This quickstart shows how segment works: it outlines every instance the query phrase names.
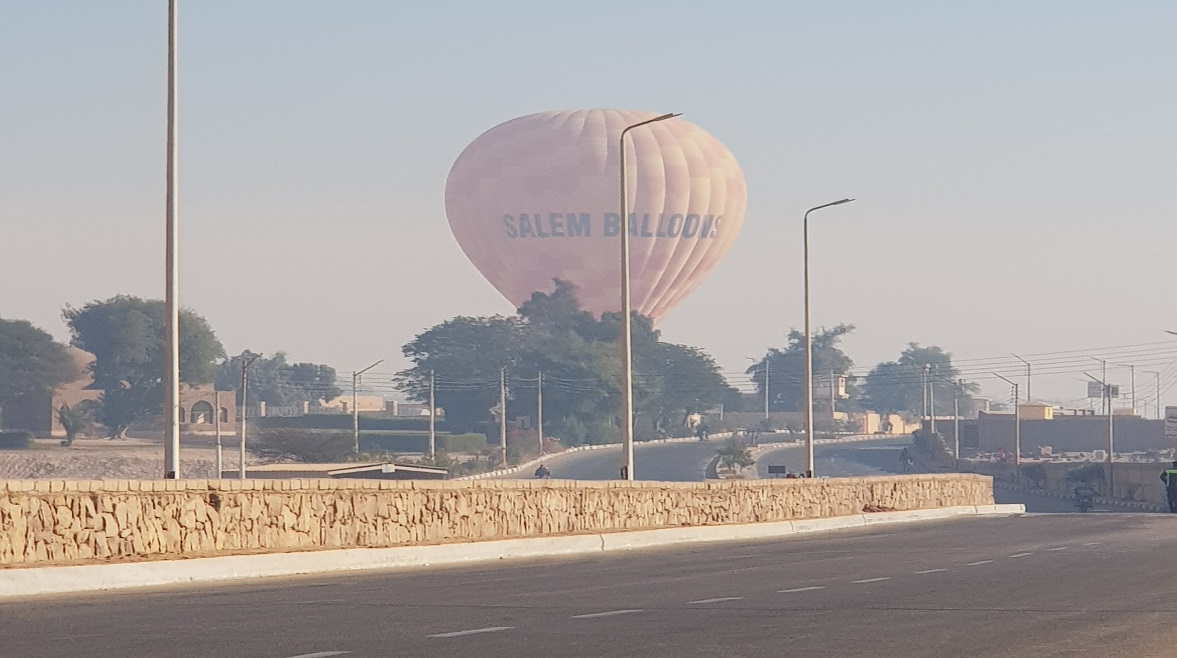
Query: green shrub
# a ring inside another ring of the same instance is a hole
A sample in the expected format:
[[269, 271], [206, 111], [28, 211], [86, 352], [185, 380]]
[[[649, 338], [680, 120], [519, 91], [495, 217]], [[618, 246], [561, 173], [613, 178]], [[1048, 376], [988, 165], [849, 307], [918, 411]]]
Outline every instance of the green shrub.
[[300, 462], [317, 463], [326, 463], [347, 461], [354, 458], [354, 446], [352, 431], [324, 430], [306, 430], [286, 428], [262, 428], [250, 438], [251, 451], [265, 458], [282, 459], [293, 459]]
[[31, 447], [33, 436], [32, 432], [22, 431], [4, 431], [0, 433], [0, 449], [8, 449], [12, 450], [23, 449], [27, 449]]

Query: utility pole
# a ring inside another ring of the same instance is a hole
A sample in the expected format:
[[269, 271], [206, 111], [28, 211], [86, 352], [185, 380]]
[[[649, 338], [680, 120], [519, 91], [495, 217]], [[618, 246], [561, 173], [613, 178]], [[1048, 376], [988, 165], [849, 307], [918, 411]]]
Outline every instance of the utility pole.
[[435, 371], [430, 370], [429, 391], [429, 456], [430, 460], [436, 460], [436, 439], [435, 422], [436, 416], [435, 393]]
[[1154, 374], [1156, 383], [1155, 398], [1155, 416], [1157, 420], [1161, 420], [1163, 417], [1162, 413], [1163, 409], [1161, 403], [1160, 377], [1161, 373], [1158, 371], [1141, 371], [1146, 374]]
[[215, 414], [215, 436], [216, 444], [215, 461], [216, 479], [221, 479], [223, 476], [223, 457], [222, 442], [221, 419], [221, 391], [216, 390], [214, 395], [215, 403], [214, 416]]
[[246, 480], [246, 455], [248, 394], [248, 370], [252, 363], [259, 358], [261, 354], [252, 355], [247, 352], [241, 356], [241, 384], [242, 398], [241, 407], [237, 410], [240, 422], [239, 463], [239, 479]]
[[832, 368], [829, 372], [830, 380], [829, 385], [830, 407], [831, 426], [834, 422], [835, 412], [836, 411], [835, 406], [835, 374]]
[[1135, 367], [1134, 364], [1129, 366], [1130, 370], [1130, 379], [1131, 399], [1132, 409], [1134, 414], [1137, 413], [1137, 402], [1135, 380]]
[[358, 385], [359, 377], [364, 373], [381, 364], [385, 360], [381, 359], [359, 371], [353, 371], [352, 382], [352, 404], [353, 426], [353, 453], [357, 455], [360, 453], [358, 413]]
[[1019, 385], [1005, 377], [995, 373], [991, 373], [1009, 384], [1013, 387], [1014, 409], [1014, 481], [1020, 481], [1020, 418], [1019, 403], [1020, 399], [1019, 392]]
[[928, 390], [927, 373], [929, 364], [924, 364], [921, 370], [922, 409], [921, 422], [921, 433], [923, 430], [923, 424], [927, 422], [928, 412]]
[[539, 453], [541, 457], [544, 455], [544, 445], [543, 440], [544, 436], [543, 423], [543, 374], [542, 371], [537, 374], [537, 423], [536, 421], [539, 447]]
[[507, 430], [506, 417], [507, 413], [506, 390], [505, 367], [500, 368], [500, 443], [502, 466], [507, 466], [507, 440], [506, 436]]

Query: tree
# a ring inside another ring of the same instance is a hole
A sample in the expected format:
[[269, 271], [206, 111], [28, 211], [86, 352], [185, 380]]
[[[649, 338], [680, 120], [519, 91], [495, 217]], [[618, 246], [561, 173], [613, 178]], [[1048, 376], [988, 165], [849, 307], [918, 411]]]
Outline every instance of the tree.
[[722, 448], [717, 450], [719, 457], [719, 463], [729, 470], [751, 466], [756, 462], [751, 455], [749, 448], [740, 443], [733, 438], [726, 441]]
[[[249, 385], [251, 402], [264, 401], [267, 405], [284, 406], [320, 400], [329, 401], [340, 396], [342, 392], [336, 385], [336, 371], [332, 367], [322, 364], [304, 363], [288, 364], [286, 352], [279, 351], [269, 358], [259, 357], [249, 366]], [[217, 371], [215, 379], [217, 390], [237, 391], [240, 385], [241, 373], [241, 356], [234, 356], [221, 364]], [[239, 391], [237, 404], [241, 404]]]
[[[771, 411], [801, 411], [804, 407], [805, 336], [803, 332], [793, 330], [789, 332], [787, 346], [783, 349], [771, 348], [761, 360], [747, 369], [758, 389], [760, 396], [764, 396], [766, 368], [769, 391], [769, 406]], [[813, 379], [821, 379], [831, 374], [844, 376], [848, 374], [854, 363], [838, 346], [840, 339], [854, 330], [854, 324], [840, 324], [830, 329], [821, 328], [812, 334]], [[815, 405], [820, 407], [823, 400], [815, 395]]]
[[[70, 329], [73, 345], [94, 354], [95, 360], [91, 367], [95, 388], [101, 390], [99, 420], [107, 427], [111, 437], [124, 437], [131, 424], [141, 418], [158, 414], [163, 406], [163, 360], [164, 302], [120, 295], [104, 301], [94, 301], [80, 308], [67, 306], [62, 313]], [[225, 357], [222, 345], [205, 319], [191, 310], [183, 309], [179, 313], [180, 355], [180, 381], [193, 386], [213, 382], [217, 361]]]
[[58, 343], [46, 332], [23, 320], [0, 320], [0, 427], [2, 427], [4, 405], [25, 394], [48, 391], [74, 379], [80, 374], [63, 345]]
[[905, 413], [911, 415], [920, 415], [924, 413], [925, 381], [931, 394], [933, 405], [932, 413], [936, 415], [951, 415], [953, 411], [954, 397], [959, 395], [962, 413], [972, 407], [972, 396], [979, 388], [977, 384], [968, 383], [958, 384], [959, 370], [952, 365], [952, 355], [937, 346], [924, 347], [916, 343], [909, 343], [897, 361], [880, 363], [866, 376], [864, 386], [865, 406], [881, 413]]

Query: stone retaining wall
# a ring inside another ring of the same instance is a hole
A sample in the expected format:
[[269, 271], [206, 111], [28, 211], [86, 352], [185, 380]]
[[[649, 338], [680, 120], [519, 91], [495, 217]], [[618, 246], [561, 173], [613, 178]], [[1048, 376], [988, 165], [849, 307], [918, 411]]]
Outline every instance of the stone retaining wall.
[[213, 556], [236, 553], [271, 552], [354, 547], [381, 547], [624, 530], [746, 523], [840, 516], [880, 510], [910, 510], [993, 503], [991, 477], [972, 474], [923, 475], [811, 480], [762, 480], [685, 483], [545, 481], [421, 482], [342, 480], [0, 481], [0, 567]]

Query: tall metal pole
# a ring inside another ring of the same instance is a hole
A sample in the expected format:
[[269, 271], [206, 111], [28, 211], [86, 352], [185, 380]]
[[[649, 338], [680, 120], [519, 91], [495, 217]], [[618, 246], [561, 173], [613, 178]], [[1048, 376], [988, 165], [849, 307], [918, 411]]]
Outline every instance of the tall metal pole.
[[923, 425], [927, 422], [929, 409], [928, 404], [928, 382], [927, 375], [929, 364], [924, 364], [921, 370], [922, 411], [921, 420], [921, 432], [923, 429]]
[[1107, 457], [1106, 459], [1108, 466], [1109, 495], [1114, 497], [1115, 493], [1114, 484], [1114, 415], [1112, 412], [1111, 399], [1111, 387], [1107, 382], [1106, 375], [1104, 379], [1097, 379], [1088, 373], [1084, 374], [1101, 385], [1103, 395], [1101, 396], [1106, 403], [1108, 422], [1108, 438]]
[[250, 355], [246, 353], [242, 355], [241, 368], [242, 368], [241, 381], [242, 402], [238, 412], [240, 423], [239, 464], [239, 479], [246, 480], [246, 453], [247, 431], [248, 391], [248, 369], [260, 355]]
[[359, 371], [353, 371], [352, 382], [352, 404], [353, 426], [353, 453], [357, 455], [360, 453], [359, 431], [358, 394], [358, 382], [361, 375], [384, 362], [383, 358], [373, 363], [367, 367]]
[[429, 424], [428, 428], [429, 434], [429, 456], [430, 460], [436, 460], [436, 430], [435, 423], [436, 417], [435, 394], [435, 372], [431, 369], [430, 374], [428, 403], [429, 401]]
[[831, 424], [834, 424], [835, 406], [835, 374], [832, 368], [829, 372], [830, 379], [829, 384], [830, 416]]
[[627, 126], [621, 132], [619, 140], [620, 186], [620, 206], [619, 229], [620, 234], [621, 304], [621, 400], [619, 420], [623, 447], [623, 479], [634, 480], [633, 433], [633, 406], [631, 324], [632, 307], [630, 290], [629, 231], [625, 138], [627, 133], [634, 128], [680, 116], [676, 113], [668, 113], [663, 115]]
[[1020, 465], [1020, 406], [1019, 385], [1011, 380], [1003, 376], [996, 373], [991, 373], [1009, 384], [1013, 387], [1014, 407], [1014, 478], [1016, 482], [1020, 477], [1019, 469]]
[[815, 476], [813, 410], [812, 343], [810, 309], [809, 261], [808, 230], [808, 217], [811, 212], [824, 208], [851, 202], [855, 199], [846, 198], [841, 200], [817, 206], [807, 210], [803, 217], [803, 279], [805, 358], [804, 381], [806, 424], [807, 477], [811, 478]]
[[507, 461], [507, 440], [506, 419], [507, 413], [506, 390], [505, 367], [500, 369], [500, 444], [502, 464], [506, 467]]
[[1137, 413], [1137, 402], [1135, 380], [1135, 368], [1134, 364], [1129, 366], [1130, 370], [1130, 381], [1132, 410], [1134, 414]]
[[[928, 387], [930, 422], [930, 431], [934, 436], [936, 433], [936, 416], [934, 392], [935, 384], [935, 376], [929, 379]], [[929, 364], [930, 369], [935, 373], [935, 367], [933, 364]]]
[[178, 135], [177, 102], [176, 55], [177, 26], [176, 0], [168, 1], [167, 119], [166, 192], [166, 226], [164, 348], [165, 373], [163, 378], [165, 427], [164, 448], [164, 478], [177, 480], [180, 476], [180, 426], [179, 419], [180, 407], [178, 273], [177, 258], [178, 253], [177, 140]]
[[217, 390], [215, 393], [215, 402], [216, 408], [214, 409], [215, 421], [215, 435], [216, 443], [215, 462], [216, 478], [220, 480], [223, 476], [223, 456], [222, 441], [221, 418], [221, 391]]
[[1028, 403], [1032, 403], [1031, 384], [1031, 363], [1016, 354], [1010, 354], [1016, 359], [1024, 364], [1026, 368], [1026, 384], [1027, 396], [1026, 398]]
[[[765, 356], [765, 369], [764, 382], [765, 386], [764, 397], [764, 416], [767, 421], [770, 417], [770, 359], [768, 355]], [[764, 429], [767, 431], [767, 427]]]
[[954, 390], [954, 460], [959, 460], [960, 441], [959, 424], [960, 419], [959, 402], [962, 389], [962, 383], [958, 380], [957, 385]]
[[1156, 386], [1155, 395], [1155, 416], [1157, 420], [1163, 419], [1162, 412], [1162, 408], [1160, 400], [1160, 377], [1161, 373], [1158, 371], [1141, 371], [1146, 374], [1153, 374], [1155, 377]]
[[539, 447], [539, 453], [541, 457], [545, 454], [543, 441], [544, 437], [543, 422], [543, 375], [542, 371], [537, 374], [537, 421], [536, 423]]

